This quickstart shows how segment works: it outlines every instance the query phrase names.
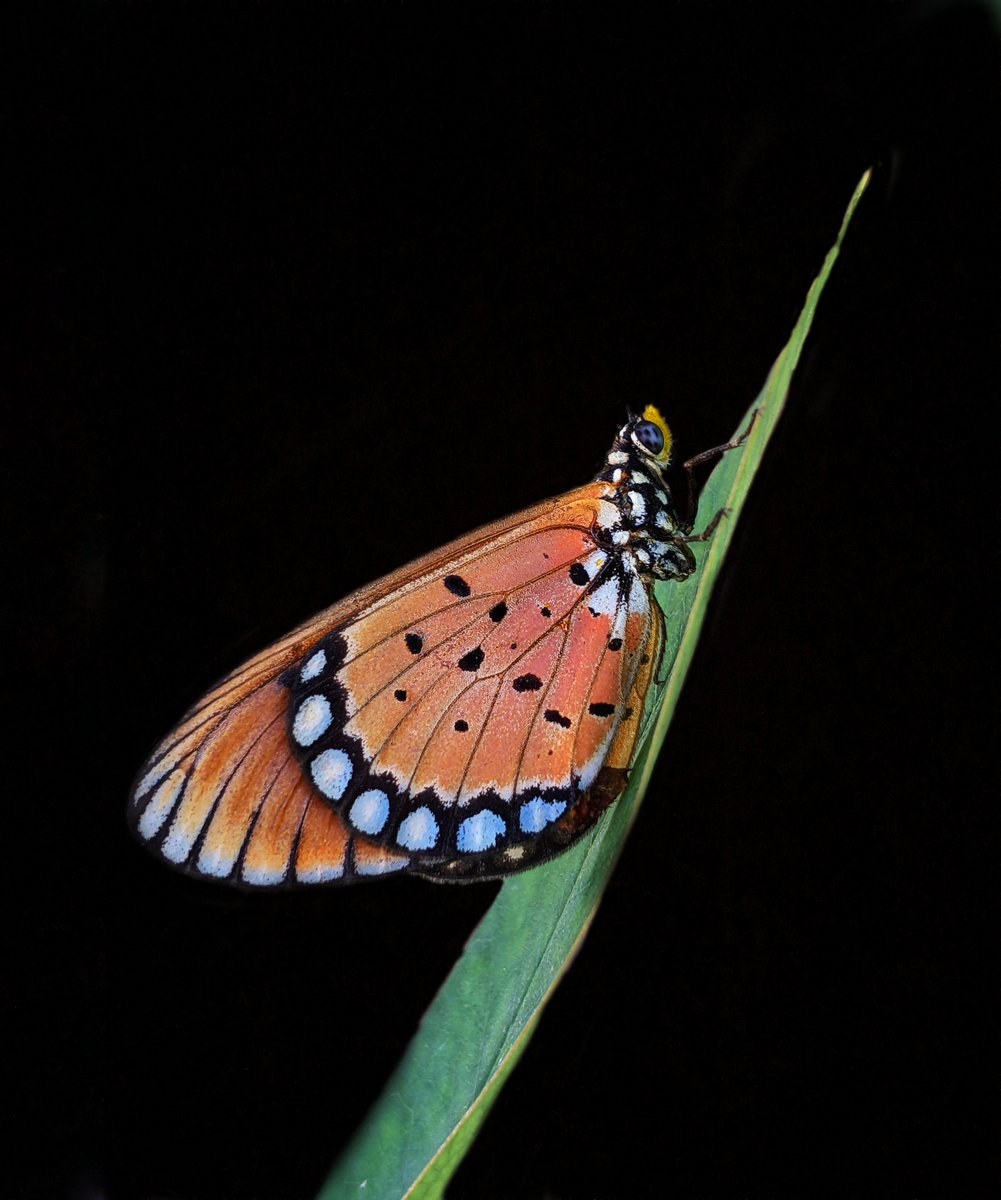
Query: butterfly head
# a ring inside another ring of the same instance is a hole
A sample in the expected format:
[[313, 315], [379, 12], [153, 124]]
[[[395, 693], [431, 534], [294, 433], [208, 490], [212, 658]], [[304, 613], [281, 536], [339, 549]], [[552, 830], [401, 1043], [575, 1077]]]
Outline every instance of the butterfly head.
[[671, 431], [657, 408], [652, 405], [647, 405], [641, 417], [631, 419], [623, 431], [629, 438], [641, 455], [652, 458], [661, 468], [669, 466], [673, 442]]

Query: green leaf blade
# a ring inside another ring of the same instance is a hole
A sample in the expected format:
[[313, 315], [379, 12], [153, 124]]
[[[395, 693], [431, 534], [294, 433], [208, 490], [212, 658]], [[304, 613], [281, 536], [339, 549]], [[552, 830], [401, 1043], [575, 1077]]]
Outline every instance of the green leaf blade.
[[320, 1200], [344, 1200], [348, 1197], [410, 1197], [428, 1200], [440, 1197], [538, 1024], [544, 1006], [582, 943], [647, 786], [690, 664], [712, 590], [754, 476], [780, 416], [819, 298], [836, 260], [852, 216], [870, 179], [867, 171], [854, 192], [838, 236], [808, 294], [804, 308], [761, 393], [735, 432], [740, 433], [753, 418], [749, 435], [737, 449], [724, 454], [703, 489], [700, 501], [700, 529], [724, 508], [726, 512], [708, 543], [695, 545], [699, 570], [684, 583], [657, 584], [656, 594], [666, 618], [665, 683], [648, 701], [652, 727], [632, 771], [629, 787], [591, 834], [556, 860], [507, 880], [439, 993], [383, 1093], [320, 1193]]

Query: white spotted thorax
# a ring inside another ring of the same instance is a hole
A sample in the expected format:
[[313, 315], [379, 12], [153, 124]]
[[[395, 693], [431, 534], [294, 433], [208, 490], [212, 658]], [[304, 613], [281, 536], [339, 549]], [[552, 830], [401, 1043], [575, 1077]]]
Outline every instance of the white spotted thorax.
[[622, 573], [627, 576], [650, 575], [658, 579], [683, 580], [696, 569], [696, 561], [684, 538], [690, 531], [678, 517], [663, 472], [670, 463], [671, 439], [669, 431], [655, 410], [648, 409], [643, 418], [633, 418], [623, 426], [606, 458], [606, 465], [595, 479], [609, 483], [608, 498], [616, 505], [617, 515], [614, 521], [604, 523], [599, 519], [599, 537], [604, 536], [608, 548], [619, 556]]

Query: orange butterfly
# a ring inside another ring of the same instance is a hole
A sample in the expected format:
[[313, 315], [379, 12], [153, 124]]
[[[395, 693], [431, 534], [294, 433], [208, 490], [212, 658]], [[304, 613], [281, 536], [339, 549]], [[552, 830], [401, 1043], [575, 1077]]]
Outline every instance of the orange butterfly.
[[194, 874], [254, 887], [337, 882], [407, 871], [439, 881], [497, 877], [525, 869], [565, 850], [595, 823], [622, 791], [636, 750], [647, 691], [658, 667], [663, 643], [663, 615], [652, 593], [655, 579], [684, 579], [695, 570], [691, 514], [680, 520], [663, 477], [671, 452], [671, 433], [656, 407], [622, 426], [595, 481], [461, 538], [341, 600], [244, 664], [209, 692], [149, 757], [133, 790], [128, 817], [138, 837], [168, 863]]

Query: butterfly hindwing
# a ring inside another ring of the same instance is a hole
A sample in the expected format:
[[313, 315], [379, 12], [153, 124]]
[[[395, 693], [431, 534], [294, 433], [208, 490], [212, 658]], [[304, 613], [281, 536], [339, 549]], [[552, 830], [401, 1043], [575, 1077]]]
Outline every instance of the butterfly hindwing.
[[[257, 886], [332, 881], [411, 868], [433, 875], [460, 854], [465, 873], [506, 873], [539, 858], [524, 848], [573, 804], [596, 743], [592, 728], [602, 721], [583, 707], [596, 682], [622, 696], [631, 679], [627, 668], [610, 673], [605, 661], [627, 663], [629, 657], [606, 651], [595, 659], [592, 680], [577, 665], [589, 642], [626, 625], [625, 603], [611, 603], [612, 590], [587, 588], [605, 559], [592, 534], [603, 503], [593, 485], [468, 538], [337, 605], [254, 658], [215, 687], [154, 752], [135, 789], [131, 820], [138, 833], [170, 863], [196, 874]], [[514, 854], [493, 860], [499, 840]]]

